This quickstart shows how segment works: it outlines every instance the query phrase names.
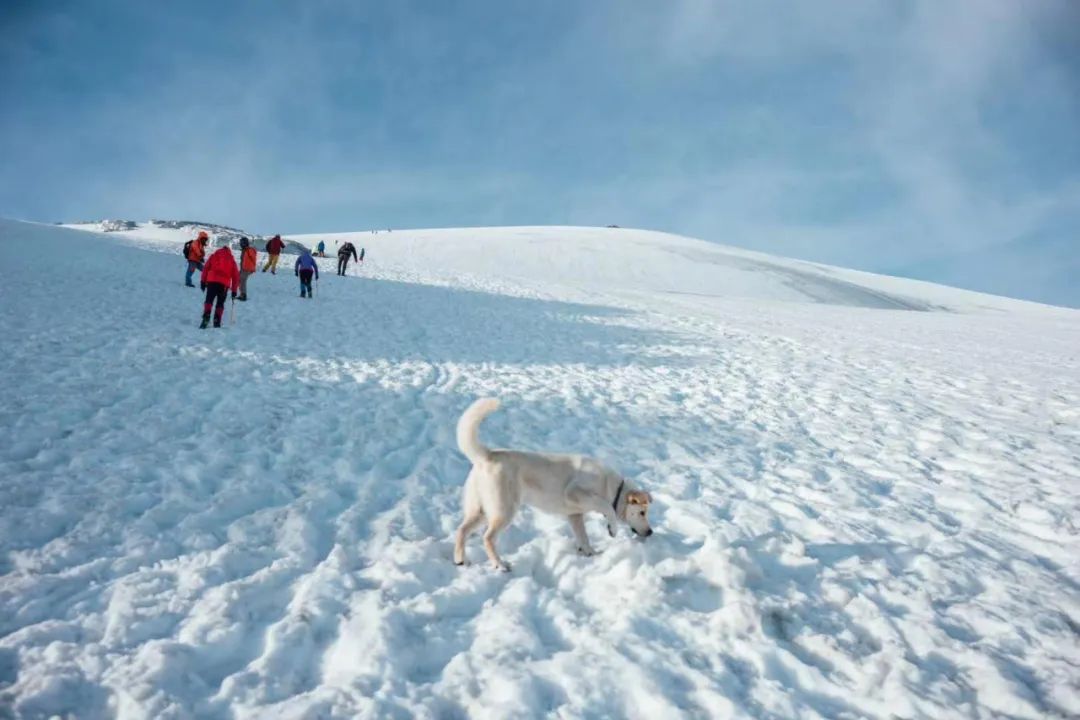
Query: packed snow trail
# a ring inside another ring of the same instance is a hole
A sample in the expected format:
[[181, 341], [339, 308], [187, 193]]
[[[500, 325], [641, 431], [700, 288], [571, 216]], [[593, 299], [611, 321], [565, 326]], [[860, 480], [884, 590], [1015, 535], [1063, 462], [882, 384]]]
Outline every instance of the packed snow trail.
[[[617, 268], [594, 268], [591, 279], [510, 281], [493, 271], [489, 244], [468, 273], [403, 257], [381, 268], [372, 249], [361, 278], [337, 278], [327, 258], [316, 300], [301, 300], [292, 272], [253, 275], [233, 328], [197, 330], [202, 295], [182, 286], [183, 259], [68, 230], [2, 221], [0, 228], [0, 431], [0, 716], [105, 718], [500, 717], [971, 717], [1064, 718], [1080, 714], [1080, 544], [1080, 314], [995, 299], [993, 314], [922, 312], [683, 294], [618, 282]], [[599, 557], [578, 557], [566, 521], [525, 510], [499, 542], [512, 574], [491, 573], [474, 538], [466, 569], [451, 565], [451, 546], [467, 464], [454, 445], [454, 425], [464, 406], [481, 394], [505, 401], [482, 429], [491, 446], [585, 452], [599, 457], [651, 489], [657, 534], [645, 542], [607, 537], [599, 517], [588, 522]], [[913, 283], [901, 295], [935, 308], [950, 291], [937, 288], [921, 299]], [[453, 255], [466, 266], [471, 246], [462, 242]]]

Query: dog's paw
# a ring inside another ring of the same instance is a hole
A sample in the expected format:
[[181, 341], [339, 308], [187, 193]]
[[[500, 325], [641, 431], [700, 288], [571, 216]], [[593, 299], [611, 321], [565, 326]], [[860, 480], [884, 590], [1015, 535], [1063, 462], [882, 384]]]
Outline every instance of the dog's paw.
[[503, 562], [495, 563], [493, 565], [493, 569], [500, 572], [510, 573], [511, 569], [510, 565], [504, 561]]
[[577, 551], [580, 556], [586, 557], [590, 557], [596, 555], [596, 551], [591, 548], [578, 547]]

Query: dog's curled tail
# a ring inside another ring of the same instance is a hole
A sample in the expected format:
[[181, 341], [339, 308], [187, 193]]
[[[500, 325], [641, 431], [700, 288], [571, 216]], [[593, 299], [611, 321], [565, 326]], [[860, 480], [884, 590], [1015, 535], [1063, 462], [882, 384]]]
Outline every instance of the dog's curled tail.
[[500, 403], [498, 399], [492, 398], [482, 398], [473, 402], [460, 418], [457, 427], [457, 440], [460, 451], [474, 464], [488, 460], [490, 456], [490, 450], [481, 443], [478, 435], [479, 425], [486, 416], [498, 409]]

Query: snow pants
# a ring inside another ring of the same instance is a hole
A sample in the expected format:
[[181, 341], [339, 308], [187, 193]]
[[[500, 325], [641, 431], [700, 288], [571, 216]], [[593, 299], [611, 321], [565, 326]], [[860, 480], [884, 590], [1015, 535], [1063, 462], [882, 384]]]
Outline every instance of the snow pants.
[[340, 256], [339, 254], [338, 261], [338, 271], [337, 271], [339, 275], [345, 275], [347, 267], [349, 260], [349, 256]]
[[312, 281], [313, 271], [309, 269], [301, 269], [299, 272], [301, 287], [301, 297], [309, 296], [313, 296], [311, 281]]
[[212, 307], [216, 300], [216, 308], [214, 308], [214, 327], [220, 327], [224, 310], [227, 288], [223, 283], [212, 282], [207, 284], [206, 295], [203, 311], [203, 319], [207, 321], [210, 317]]
[[188, 261], [188, 266], [185, 278], [185, 285], [193, 287], [192, 277], [195, 270], [202, 270], [204, 264], [194, 261]]
[[278, 262], [279, 258], [279, 254], [270, 254], [268, 258], [266, 263], [263, 268], [263, 272], [269, 269], [272, 273], [276, 274], [276, 269]]
[[253, 273], [253, 271], [240, 271], [240, 281], [239, 286], [240, 296], [246, 299], [247, 295], [247, 283], [248, 279]]

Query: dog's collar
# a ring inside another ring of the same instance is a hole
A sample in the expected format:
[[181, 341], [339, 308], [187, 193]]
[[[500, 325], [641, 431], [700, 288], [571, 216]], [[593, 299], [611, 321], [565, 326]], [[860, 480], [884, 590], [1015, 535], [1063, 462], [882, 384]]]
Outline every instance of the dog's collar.
[[623, 490], [625, 484], [625, 480], [622, 480], [619, 486], [616, 494], [612, 504], [613, 510], [618, 516], [618, 511], [617, 506]]

